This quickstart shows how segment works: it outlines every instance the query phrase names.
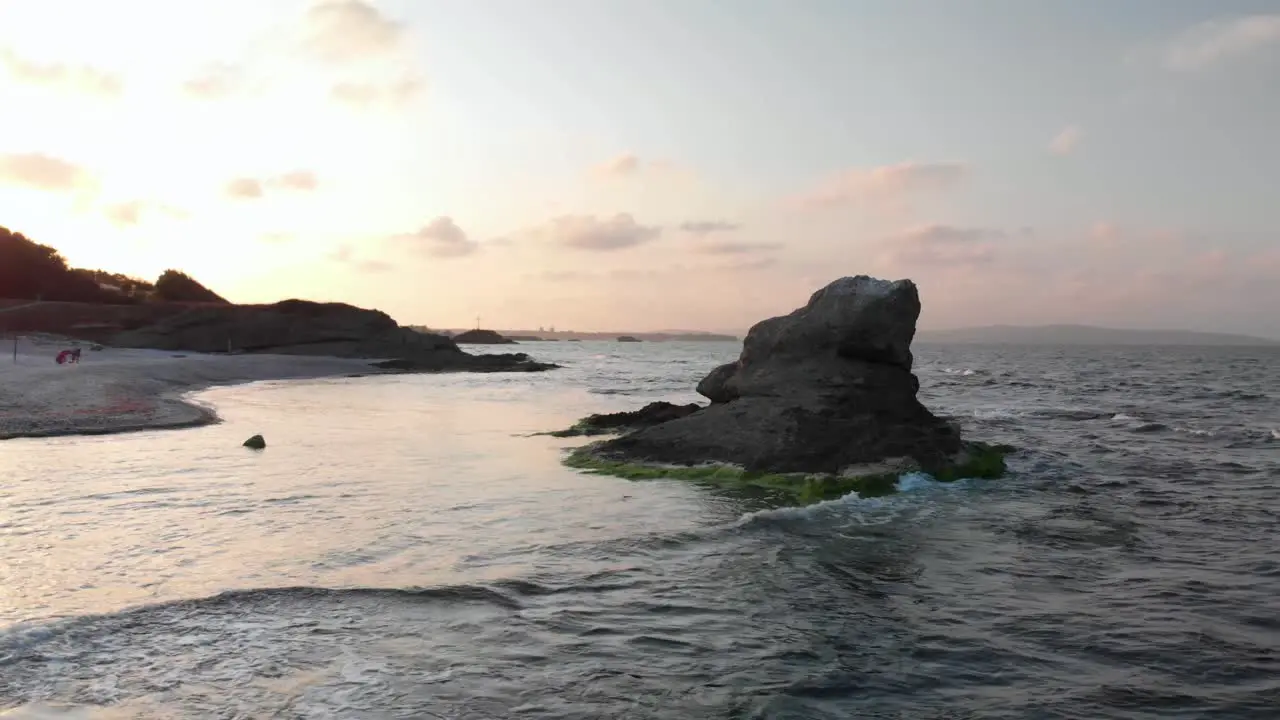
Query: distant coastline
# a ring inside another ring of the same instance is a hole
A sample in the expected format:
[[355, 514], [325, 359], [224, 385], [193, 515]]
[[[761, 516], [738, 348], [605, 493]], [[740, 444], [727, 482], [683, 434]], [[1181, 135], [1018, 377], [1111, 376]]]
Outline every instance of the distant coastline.
[[917, 343], [955, 344], [1020, 345], [1117, 346], [1280, 347], [1280, 340], [1247, 335], [1181, 330], [1125, 329], [1080, 325], [1058, 325], [1026, 326], [994, 325], [989, 326], [939, 330], [923, 330], [918, 332], [915, 339]]
[[[617, 342], [620, 337], [629, 337], [646, 342], [738, 342], [740, 338], [733, 335], [696, 331], [677, 330], [648, 332], [620, 331], [594, 332], [559, 331], [540, 329], [535, 330], [521, 329], [499, 329], [494, 331], [503, 337], [520, 342], [561, 341], [600, 341]], [[441, 334], [451, 337], [474, 330], [474, 328], [427, 328], [420, 326], [409, 326], [417, 329]]]

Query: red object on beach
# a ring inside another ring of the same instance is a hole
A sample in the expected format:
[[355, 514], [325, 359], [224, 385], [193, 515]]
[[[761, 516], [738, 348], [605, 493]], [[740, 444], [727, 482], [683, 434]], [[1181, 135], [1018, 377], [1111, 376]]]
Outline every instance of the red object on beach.
[[68, 350], [63, 350], [58, 354], [56, 358], [56, 362], [60, 365], [65, 363], [72, 356], [72, 351]]

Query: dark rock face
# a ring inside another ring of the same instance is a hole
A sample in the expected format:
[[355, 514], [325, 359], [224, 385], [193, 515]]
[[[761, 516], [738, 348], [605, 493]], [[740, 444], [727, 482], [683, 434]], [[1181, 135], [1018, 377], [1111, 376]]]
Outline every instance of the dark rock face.
[[920, 308], [917, 288], [910, 280], [888, 281], [860, 276], [843, 278], [814, 293], [806, 305], [787, 315], [764, 320], [751, 328], [738, 361], [714, 369], [696, 388], [713, 403], [697, 412], [605, 442], [595, 452], [611, 459], [687, 464], [709, 462], [738, 463], [750, 471], [838, 473], [853, 467], [906, 459], [927, 470], [949, 466], [964, 448], [956, 428], [934, 415], [917, 400], [918, 380], [911, 371], [913, 358], [910, 349]]
[[266, 446], [265, 440], [262, 435], [254, 435], [248, 439], [243, 443], [243, 447], [254, 449], [264, 449]]
[[514, 340], [507, 338], [492, 330], [476, 329], [463, 332], [453, 337], [453, 341], [458, 344], [515, 344]]
[[641, 342], [641, 340], [633, 336], [624, 335], [617, 338], [617, 342], [632, 343], [636, 343]]
[[318, 355], [355, 358], [396, 359], [409, 366], [425, 370], [476, 370], [480, 371], [546, 369], [550, 366], [533, 363], [524, 355], [475, 356], [464, 352], [448, 337], [401, 327], [386, 313], [338, 303], [319, 303], [297, 300], [289, 300], [271, 305], [199, 306], [164, 318], [139, 328], [118, 333], [107, 343], [116, 346], [206, 353], [231, 352]]

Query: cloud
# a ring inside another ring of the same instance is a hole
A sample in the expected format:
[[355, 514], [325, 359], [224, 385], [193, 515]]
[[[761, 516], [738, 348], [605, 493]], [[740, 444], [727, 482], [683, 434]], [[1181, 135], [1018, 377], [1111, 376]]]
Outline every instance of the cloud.
[[306, 37], [303, 44], [305, 52], [322, 61], [338, 64], [358, 61], [387, 53], [399, 46], [403, 33], [402, 26], [386, 17], [372, 4], [359, 0], [328, 0], [317, 4], [309, 10], [306, 20]]
[[259, 241], [265, 244], [272, 245], [281, 245], [290, 243], [295, 239], [293, 234], [285, 232], [274, 232], [263, 234], [259, 236]]
[[725, 272], [745, 272], [762, 270], [772, 268], [778, 264], [777, 258], [762, 258], [755, 260], [738, 262], [719, 265], [708, 268], [712, 271]]
[[261, 199], [264, 195], [264, 188], [262, 182], [256, 178], [248, 177], [242, 177], [231, 180], [227, 183], [224, 189], [225, 194], [231, 198], [239, 200]]
[[849, 205], [860, 206], [901, 199], [909, 195], [947, 190], [959, 185], [969, 172], [965, 164], [944, 162], [929, 163], [908, 162], [867, 169], [850, 170], [829, 178], [810, 190], [794, 198], [794, 204], [803, 209], [820, 209]]
[[944, 225], [932, 224], [911, 228], [889, 236], [884, 243], [885, 259], [897, 266], [938, 265], [970, 265], [990, 263], [995, 257], [995, 242], [1007, 236], [1003, 231], [984, 228], [966, 228]]
[[233, 179], [224, 186], [224, 192], [228, 197], [238, 200], [255, 200], [265, 197], [267, 189], [306, 192], [315, 191], [319, 186], [319, 179], [313, 171], [301, 169], [262, 179], [246, 176]]
[[554, 219], [538, 230], [536, 234], [562, 247], [578, 250], [599, 251], [614, 251], [632, 247], [657, 239], [662, 233], [661, 227], [640, 225], [629, 213], [619, 213], [610, 218], [599, 218], [593, 215], [562, 216]]
[[594, 174], [604, 177], [623, 178], [636, 176], [642, 170], [642, 162], [636, 155], [628, 153], [612, 159], [594, 168]]
[[319, 185], [319, 179], [313, 171], [305, 170], [296, 170], [272, 178], [267, 181], [272, 187], [289, 190], [302, 191], [312, 191], [317, 189]]
[[330, 95], [333, 100], [355, 108], [366, 109], [377, 106], [399, 106], [411, 101], [420, 94], [423, 88], [423, 81], [413, 78], [406, 78], [394, 83], [385, 84], [369, 82], [338, 82], [331, 87]]
[[1280, 44], [1280, 14], [1259, 14], [1247, 16], [1211, 20], [1192, 27], [1170, 42], [1164, 49], [1163, 63], [1169, 70], [1186, 72], [1199, 70], [1254, 54], [1269, 46]]
[[237, 92], [243, 87], [245, 80], [243, 72], [240, 68], [230, 65], [218, 64], [206, 68], [201, 72], [183, 83], [183, 91], [193, 97], [206, 100], [221, 100]]
[[9, 49], [0, 48], [0, 65], [17, 80], [25, 83], [59, 89], [105, 96], [119, 96], [123, 91], [123, 82], [118, 76], [86, 66], [76, 66], [60, 63], [40, 63], [23, 58]]
[[453, 219], [447, 216], [442, 216], [434, 219], [414, 233], [396, 236], [396, 239], [407, 243], [418, 253], [437, 258], [456, 258], [471, 255], [479, 249], [479, 244], [468, 237], [467, 233], [456, 224]]
[[1055, 155], [1064, 156], [1072, 153], [1082, 137], [1082, 131], [1077, 125], [1072, 125], [1064, 128], [1051, 140], [1048, 146], [1049, 151]]
[[560, 283], [580, 281], [597, 278], [596, 274], [584, 271], [570, 270], [545, 270], [535, 273], [525, 273], [524, 278], [554, 283]]
[[110, 205], [104, 209], [104, 215], [114, 224], [120, 226], [131, 226], [139, 224], [141, 215], [145, 206], [145, 202], [137, 200]]
[[383, 261], [357, 258], [353, 248], [346, 243], [338, 247], [328, 257], [331, 261], [351, 267], [358, 272], [365, 274], [376, 274], [388, 272], [393, 269], [392, 265]]
[[712, 255], [739, 255], [780, 249], [784, 246], [779, 243], [716, 242], [703, 243], [693, 246], [695, 252]]
[[680, 230], [687, 233], [698, 235], [707, 235], [719, 232], [729, 232], [737, 230], [741, 228], [741, 224], [721, 221], [686, 221], [680, 225]]
[[38, 153], [0, 154], [0, 182], [51, 192], [69, 192], [90, 183], [92, 178], [83, 168], [62, 159]]
[[154, 213], [163, 213], [175, 218], [185, 218], [188, 214], [183, 210], [166, 204], [145, 200], [136, 199], [107, 205], [102, 209], [103, 215], [113, 224], [119, 227], [126, 227], [139, 225], [145, 216]]

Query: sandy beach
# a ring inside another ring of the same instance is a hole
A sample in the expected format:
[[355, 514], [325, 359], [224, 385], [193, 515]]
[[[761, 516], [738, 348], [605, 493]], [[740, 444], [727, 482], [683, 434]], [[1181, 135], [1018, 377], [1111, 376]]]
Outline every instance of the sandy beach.
[[0, 439], [78, 434], [101, 434], [165, 428], [188, 427], [217, 421], [214, 411], [180, 399], [186, 394], [216, 385], [269, 380], [332, 377], [381, 372], [371, 366], [372, 360], [284, 355], [216, 355], [108, 348], [91, 351], [89, 343], [81, 343], [81, 363], [58, 365], [55, 358], [60, 350], [75, 347], [74, 341], [33, 335], [19, 337], [15, 362], [13, 337], [0, 338]]

